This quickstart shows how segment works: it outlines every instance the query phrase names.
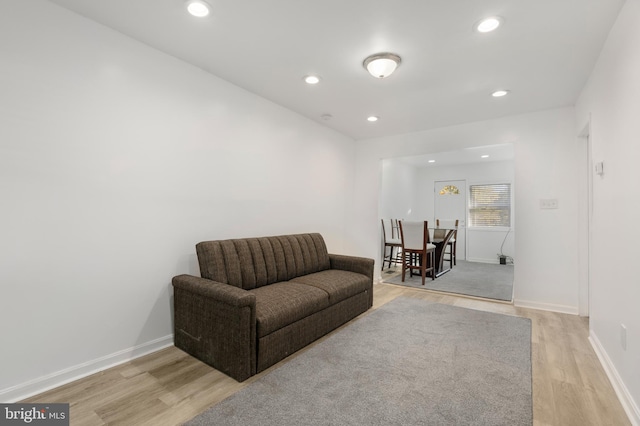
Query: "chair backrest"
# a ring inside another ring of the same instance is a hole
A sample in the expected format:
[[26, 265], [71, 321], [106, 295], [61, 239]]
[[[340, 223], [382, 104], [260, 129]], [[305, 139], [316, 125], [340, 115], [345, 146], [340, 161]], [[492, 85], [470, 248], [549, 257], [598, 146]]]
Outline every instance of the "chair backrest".
[[383, 242], [385, 243], [387, 242], [385, 229], [384, 220], [385, 219], [381, 219], [382, 228], [382, 232]]
[[459, 220], [457, 219], [453, 220], [453, 219], [448, 220], [444, 220], [436, 219], [436, 227], [438, 228], [451, 229], [457, 229], [459, 224]]
[[398, 239], [400, 238], [400, 234], [399, 229], [398, 219], [390, 219], [391, 224], [392, 236], [393, 239]]
[[426, 245], [429, 241], [428, 226], [427, 221], [418, 222], [408, 221], [401, 221], [399, 223], [402, 246], [403, 250], [426, 250]]
[[433, 231], [433, 236], [434, 240], [443, 240], [446, 235], [446, 229], [444, 228], [435, 228]]
[[445, 235], [445, 231], [443, 230], [450, 229], [454, 229], [455, 231], [453, 235], [453, 238], [457, 238], [457, 232], [459, 223], [459, 219], [442, 220], [436, 219], [436, 228], [441, 228], [441, 231], [442, 235], [437, 237], [436, 238], [434, 234], [434, 238], [444, 239]]

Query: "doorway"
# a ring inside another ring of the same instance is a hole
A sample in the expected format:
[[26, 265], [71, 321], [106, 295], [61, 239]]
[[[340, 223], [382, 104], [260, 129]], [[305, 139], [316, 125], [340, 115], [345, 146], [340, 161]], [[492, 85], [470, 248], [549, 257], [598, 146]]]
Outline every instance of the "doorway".
[[[399, 268], [390, 268], [382, 273], [383, 282], [394, 284], [445, 292], [508, 302], [512, 300], [514, 284], [513, 277], [515, 268], [512, 260], [515, 253], [515, 233], [510, 228], [498, 230], [484, 227], [469, 228], [469, 207], [470, 185], [513, 182], [515, 165], [513, 143], [465, 148], [457, 151], [449, 151], [405, 157], [381, 159], [379, 207], [379, 220], [383, 219], [386, 223], [395, 218], [415, 221], [428, 220], [430, 226], [435, 226], [435, 219], [446, 220], [458, 219], [457, 262], [450, 272], [428, 282], [423, 286], [418, 276], [417, 284], [410, 279], [402, 281]], [[495, 254], [503, 251], [509, 260], [506, 265], [500, 265]], [[448, 186], [453, 186], [452, 190], [456, 195], [439, 196], [439, 191]]]

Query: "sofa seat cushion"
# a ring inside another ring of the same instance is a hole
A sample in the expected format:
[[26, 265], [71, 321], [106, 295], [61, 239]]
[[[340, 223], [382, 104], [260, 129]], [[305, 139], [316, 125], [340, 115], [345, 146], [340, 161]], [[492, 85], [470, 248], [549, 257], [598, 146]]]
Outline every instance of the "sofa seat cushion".
[[329, 295], [329, 301], [332, 305], [360, 293], [366, 291], [371, 284], [371, 279], [364, 275], [348, 271], [331, 269], [294, 278], [291, 282], [315, 287], [324, 291]]
[[324, 309], [330, 305], [327, 292], [319, 288], [298, 283], [286, 282], [280, 282], [250, 290], [256, 297], [256, 309], [257, 337], [261, 338], [279, 329]]

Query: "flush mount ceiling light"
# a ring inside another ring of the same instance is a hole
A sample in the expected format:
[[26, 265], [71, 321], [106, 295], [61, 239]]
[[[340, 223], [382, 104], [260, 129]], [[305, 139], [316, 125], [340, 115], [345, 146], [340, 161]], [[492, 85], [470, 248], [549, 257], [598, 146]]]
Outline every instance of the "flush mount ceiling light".
[[304, 77], [304, 81], [308, 84], [313, 85], [319, 83], [320, 79], [318, 76], [312, 75], [308, 75]]
[[485, 33], [493, 31], [499, 27], [502, 24], [503, 20], [501, 17], [496, 16], [492, 16], [484, 19], [479, 22], [475, 25], [475, 28], [478, 32]]
[[370, 122], [374, 122], [378, 121], [379, 118], [376, 116], [370, 116], [366, 119]]
[[387, 77], [392, 74], [399, 65], [402, 59], [397, 54], [389, 53], [379, 53], [367, 57], [363, 62], [364, 67], [373, 77], [381, 79]]
[[486, 155], [481, 155], [481, 158], [489, 158], [489, 155], [488, 155], [484, 154]]
[[209, 5], [205, 2], [201, 0], [187, 0], [186, 5], [187, 9], [190, 14], [197, 17], [205, 17], [210, 14], [210, 9]]
[[494, 97], [501, 97], [506, 96], [509, 92], [509, 90], [498, 90], [492, 93], [493, 98]]

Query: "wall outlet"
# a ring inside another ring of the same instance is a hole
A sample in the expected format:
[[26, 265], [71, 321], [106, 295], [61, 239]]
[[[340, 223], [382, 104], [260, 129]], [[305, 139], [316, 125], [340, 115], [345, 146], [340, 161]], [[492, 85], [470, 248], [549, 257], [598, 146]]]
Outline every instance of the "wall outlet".
[[558, 200], [556, 199], [540, 199], [540, 208], [543, 209], [558, 209]]
[[620, 336], [622, 349], [626, 351], [627, 347], [627, 330], [625, 325], [623, 324], [621, 324], [621, 331]]

